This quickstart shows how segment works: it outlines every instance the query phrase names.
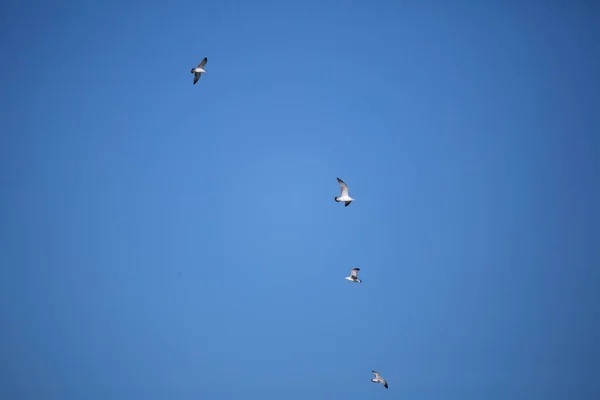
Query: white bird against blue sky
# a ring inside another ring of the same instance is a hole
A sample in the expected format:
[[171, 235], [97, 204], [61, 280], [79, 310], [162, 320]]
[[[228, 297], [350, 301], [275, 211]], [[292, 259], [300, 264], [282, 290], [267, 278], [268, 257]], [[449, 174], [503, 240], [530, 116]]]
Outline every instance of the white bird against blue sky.
[[207, 72], [204, 68], [207, 62], [207, 57], [205, 57], [198, 65], [198, 67], [192, 69], [191, 71], [194, 75], [194, 79], [193, 84], [195, 85], [198, 81], [200, 79], [201, 73], [207, 73]]
[[380, 374], [375, 371], [372, 371], [373, 375], [374, 373], [374, 378], [371, 379], [371, 382], [378, 383], [382, 384], [386, 389], [388, 389], [388, 385], [386, 380], [381, 377]]
[[351, 275], [345, 278], [347, 280], [357, 283], [362, 283], [362, 282], [358, 277], [358, 271], [360, 271], [360, 268], [355, 268], [351, 270]]
[[352, 201], [356, 200], [355, 199], [349, 196], [349, 189], [345, 182], [339, 178], [337, 178], [337, 180], [340, 186], [341, 190], [341, 195], [336, 197], [335, 196], [335, 201], [338, 202], [344, 202], [346, 208]]

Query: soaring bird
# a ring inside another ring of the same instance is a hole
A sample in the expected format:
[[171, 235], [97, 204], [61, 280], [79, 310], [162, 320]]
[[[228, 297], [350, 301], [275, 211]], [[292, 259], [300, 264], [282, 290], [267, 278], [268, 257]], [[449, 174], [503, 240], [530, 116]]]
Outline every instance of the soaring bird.
[[345, 279], [355, 283], [361, 283], [363, 282], [359, 279], [358, 278], [358, 271], [360, 271], [360, 268], [355, 268], [351, 270], [351, 276], [347, 277], [345, 277]]
[[387, 384], [386, 380], [381, 377], [380, 374], [375, 371], [372, 371], [373, 375], [374, 373], [374, 378], [371, 379], [371, 382], [377, 383], [381, 383], [386, 389], [388, 388], [388, 384]]
[[194, 74], [194, 79], [193, 84], [195, 85], [198, 81], [200, 79], [201, 73], [207, 73], [207, 71], [205, 71], [203, 67], [206, 65], [207, 61], [207, 57], [205, 57], [198, 65], [198, 67], [191, 70], [191, 73]]
[[346, 208], [352, 201], [356, 200], [354, 198], [350, 197], [348, 193], [349, 191], [348, 186], [340, 178], [336, 178], [340, 186], [341, 190], [341, 196], [335, 197], [335, 201], [338, 202], [344, 202]]

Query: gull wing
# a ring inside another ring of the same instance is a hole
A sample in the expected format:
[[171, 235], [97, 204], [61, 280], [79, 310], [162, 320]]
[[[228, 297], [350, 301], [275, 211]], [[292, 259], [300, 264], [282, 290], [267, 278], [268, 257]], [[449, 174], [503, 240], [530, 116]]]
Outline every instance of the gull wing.
[[382, 380], [381, 376], [380, 375], [380, 374], [375, 371], [372, 371], [372, 372], [377, 380]]
[[207, 57], [205, 57], [198, 65], [199, 68], [202, 68], [206, 65], [207, 61]]
[[341, 196], [343, 197], [348, 196], [349, 189], [348, 188], [344, 181], [339, 178], [337, 178], [337, 180], [340, 186], [341, 190]]
[[201, 74], [202, 73], [196, 72], [194, 75], [194, 79], [193, 84], [196, 84], [200, 78]]
[[353, 270], [352, 268], [351, 275], [353, 278], [357, 278], [358, 272], [359, 270], [360, 272], [360, 268], [354, 268]]

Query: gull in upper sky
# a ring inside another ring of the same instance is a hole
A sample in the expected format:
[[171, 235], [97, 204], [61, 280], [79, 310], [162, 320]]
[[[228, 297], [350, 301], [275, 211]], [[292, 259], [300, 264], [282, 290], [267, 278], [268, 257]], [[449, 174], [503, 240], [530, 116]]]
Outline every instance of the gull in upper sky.
[[337, 178], [337, 180], [340, 186], [341, 190], [341, 196], [339, 196], [335, 197], [335, 201], [338, 202], [344, 202], [346, 208], [352, 201], [356, 200], [348, 195], [349, 191], [347, 184], [339, 178]]
[[351, 270], [351, 276], [347, 277], [344, 278], [347, 280], [357, 283], [361, 283], [363, 282], [359, 279], [358, 278], [358, 271], [360, 271], [360, 268], [355, 268]]
[[374, 373], [374, 378], [371, 379], [371, 382], [377, 383], [381, 383], [386, 389], [388, 389], [388, 385], [385, 379], [383, 379], [380, 375], [380, 374], [375, 371], [372, 371], [373, 375]]
[[206, 65], [207, 61], [207, 57], [205, 57], [198, 65], [198, 67], [192, 69], [190, 73], [194, 74], [194, 79], [193, 84], [195, 85], [198, 81], [200, 79], [201, 73], [207, 73], [207, 71], [205, 71], [203, 67]]

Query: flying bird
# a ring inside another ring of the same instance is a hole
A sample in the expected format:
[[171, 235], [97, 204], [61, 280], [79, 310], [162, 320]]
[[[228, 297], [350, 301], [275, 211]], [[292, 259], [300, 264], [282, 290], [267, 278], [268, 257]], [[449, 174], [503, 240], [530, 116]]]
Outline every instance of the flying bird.
[[360, 268], [355, 268], [351, 270], [351, 276], [347, 277], [344, 278], [347, 280], [357, 283], [361, 283], [363, 282], [359, 279], [358, 278], [358, 271], [360, 271]]
[[201, 73], [207, 73], [207, 71], [205, 71], [203, 67], [206, 65], [207, 61], [207, 57], [205, 57], [198, 65], [198, 67], [191, 70], [191, 73], [194, 74], [194, 79], [193, 84], [195, 85], [198, 81], [200, 79]]
[[341, 190], [341, 196], [335, 197], [335, 201], [338, 202], [344, 202], [346, 208], [352, 201], [356, 200], [354, 198], [350, 197], [348, 193], [349, 191], [348, 186], [340, 178], [336, 178], [340, 186]]
[[386, 389], [388, 389], [388, 385], [386, 380], [381, 377], [380, 374], [375, 371], [372, 371], [373, 375], [374, 373], [374, 378], [371, 379], [371, 382], [377, 383], [381, 383]]

